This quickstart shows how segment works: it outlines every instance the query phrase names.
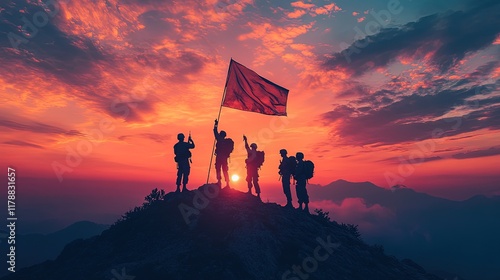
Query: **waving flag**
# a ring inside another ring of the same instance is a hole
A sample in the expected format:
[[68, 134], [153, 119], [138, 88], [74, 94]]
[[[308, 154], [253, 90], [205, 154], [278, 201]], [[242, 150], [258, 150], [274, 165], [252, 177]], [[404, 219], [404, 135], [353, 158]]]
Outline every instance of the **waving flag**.
[[226, 91], [222, 106], [247, 111], [270, 115], [286, 116], [286, 104], [289, 90], [278, 85], [260, 76], [255, 72], [251, 70], [239, 63], [231, 59], [226, 84]]

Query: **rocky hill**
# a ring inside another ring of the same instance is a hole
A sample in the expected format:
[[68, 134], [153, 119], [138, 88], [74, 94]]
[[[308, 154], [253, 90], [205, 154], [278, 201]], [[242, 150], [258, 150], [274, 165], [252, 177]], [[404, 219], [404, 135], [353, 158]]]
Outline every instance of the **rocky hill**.
[[53, 280], [104, 279], [154, 280], [159, 279], [293, 279], [362, 279], [381, 280], [400, 279], [439, 280], [440, 278], [429, 274], [411, 260], [400, 261], [393, 257], [385, 255], [381, 247], [368, 245], [361, 240], [355, 226], [335, 223], [322, 213], [311, 215], [275, 204], [262, 202], [254, 196], [230, 189], [218, 190], [215, 185], [205, 185], [194, 191], [183, 193], [171, 193], [164, 195], [157, 191], [148, 196], [144, 205], [129, 212], [102, 234], [89, 239], [75, 241], [67, 245], [58, 258], [11, 274], [1, 279], [49, 279]]

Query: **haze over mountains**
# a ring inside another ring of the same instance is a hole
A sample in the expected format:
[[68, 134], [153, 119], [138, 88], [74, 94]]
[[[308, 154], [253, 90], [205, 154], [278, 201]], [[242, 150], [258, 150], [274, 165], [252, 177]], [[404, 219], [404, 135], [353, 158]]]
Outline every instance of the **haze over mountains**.
[[476, 196], [464, 201], [453, 201], [416, 192], [403, 186], [395, 186], [392, 190], [381, 188], [369, 182], [355, 183], [339, 180], [323, 187], [310, 185], [309, 194], [315, 205], [329, 211], [333, 220], [359, 224], [364, 240], [371, 244], [383, 244], [387, 253], [410, 258], [430, 270], [443, 270], [455, 273], [466, 279], [500, 279], [500, 243], [497, 238], [500, 234], [500, 196], [488, 197]]

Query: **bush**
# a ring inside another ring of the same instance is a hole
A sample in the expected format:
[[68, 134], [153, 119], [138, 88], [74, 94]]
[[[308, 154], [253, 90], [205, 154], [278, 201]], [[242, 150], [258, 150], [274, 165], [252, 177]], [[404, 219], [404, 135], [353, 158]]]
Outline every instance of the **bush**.
[[148, 206], [155, 202], [156, 201], [163, 200], [165, 197], [165, 192], [163, 189], [159, 190], [156, 188], [152, 190], [150, 194], [145, 197], [145, 201], [143, 204], [143, 206]]
[[329, 212], [324, 212], [323, 209], [315, 209], [314, 211], [317, 215], [318, 218], [321, 218], [319, 219], [327, 222], [331, 222], [331, 220], [329, 216]]
[[353, 235], [357, 238], [360, 239], [361, 235], [358, 229], [358, 225], [348, 224], [346, 224], [342, 223], [341, 226], [342, 227], [347, 231]]
[[142, 211], [157, 201], [163, 200], [165, 197], [165, 192], [163, 189], [159, 190], [155, 188], [144, 199], [143, 205], [134, 207], [133, 209], [128, 211], [118, 219], [118, 221], [114, 224], [117, 224], [126, 220], [128, 220], [139, 214]]

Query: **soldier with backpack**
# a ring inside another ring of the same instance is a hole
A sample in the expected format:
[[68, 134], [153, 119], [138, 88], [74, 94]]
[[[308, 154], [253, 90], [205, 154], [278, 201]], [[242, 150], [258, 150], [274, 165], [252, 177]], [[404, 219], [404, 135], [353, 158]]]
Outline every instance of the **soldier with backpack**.
[[288, 157], [286, 149], [281, 149], [280, 152], [282, 159], [280, 160], [279, 171], [280, 178], [282, 182], [283, 190], [287, 200], [285, 207], [293, 207], [292, 202], [292, 197], [290, 189], [290, 185], [291, 177], [295, 172], [296, 164], [296, 160], [294, 156]]
[[216, 157], [215, 161], [215, 165], [217, 180], [217, 185], [221, 188], [221, 169], [224, 176], [226, 183], [226, 187], [229, 187], [228, 161], [228, 159], [234, 148], [234, 141], [230, 138], [226, 138], [226, 132], [222, 130], [218, 133], [218, 120], [215, 120], [214, 126], [213, 130], [216, 141], [215, 152]]
[[257, 144], [253, 143], [249, 146], [248, 143], [247, 138], [244, 134], [243, 137], [245, 144], [245, 148], [247, 152], [247, 159], [245, 160], [247, 172], [246, 180], [248, 184], [248, 193], [251, 194], [252, 182], [257, 195], [260, 199], [260, 187], [258, 181], [258, 170], [262, 165], [264, 161], [264, 151], [257, 151]]
[[186, 186], [188, 182], [188, 177], [190, 173], [191, 151], [189, 150], [195, 148], [195, 144], [190, 135], [189, 134], [188, 142], [184, 142], [185, 136], [182, 132], [177, 135], [178, 142], [174, 146], [174, 155], [175, 153], [174, 161], [177, 162], [177, 170], [178, 168], [177, 174], [176, 185], [177, 187], [176, 192], [180, 192], [180, 185], [182, 180], [183, 187], [182, 192], [188, 191], [187, 190]]
[[[304, 155], [301, 151], [296, 153], [297, 164], [294, 177], [296, 181], [296, 192], [298, 200], [299, 206], [298, 210], [304, 210], [304, 212], [309, 213], [308, 202], [309, 204], [309, 198], [306, 187], [307, 180], [313, 177], [314, 169], [314, 165], [310, 160], [304, 161]], [[302, 209], [303, 202], [305, 205], [304, 209]]]

